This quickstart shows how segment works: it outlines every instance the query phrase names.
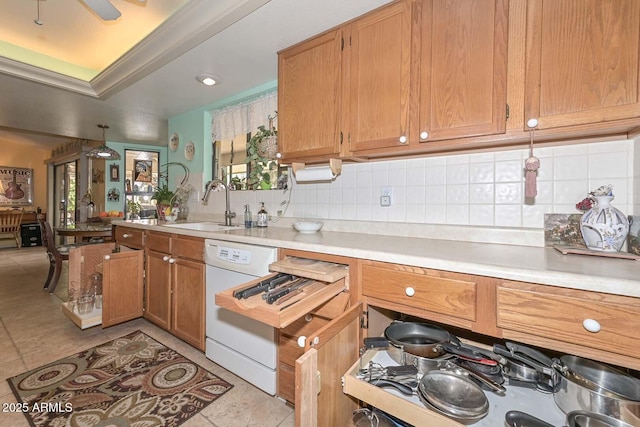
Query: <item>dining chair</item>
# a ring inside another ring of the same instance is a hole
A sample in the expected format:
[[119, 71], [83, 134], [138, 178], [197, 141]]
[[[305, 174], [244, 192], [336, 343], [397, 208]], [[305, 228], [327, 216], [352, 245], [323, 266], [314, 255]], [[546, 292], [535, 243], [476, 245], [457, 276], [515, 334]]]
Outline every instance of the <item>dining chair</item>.
[[16, 245], [19, 249], [21, 248], [20, 235], [20, 231], [21, 223], [24, 212], [24, 208], [20, 208], [16, 209], [11, 209], [0, 211], [0, 234], [11, 234], [16, 243]]
[[62, 269], [63, 261], [69, 261], [69, 249], [76, 246], [71, 245], [61, 246], [56, 246], [52, 228], [49, 222], [45, 221], [42, 217], [38, 216], [38, 222], [40, 226], [42, 243], [46, 249], [50, 264], [48, 275], [43, 288], [53, 294], [59, 280]]

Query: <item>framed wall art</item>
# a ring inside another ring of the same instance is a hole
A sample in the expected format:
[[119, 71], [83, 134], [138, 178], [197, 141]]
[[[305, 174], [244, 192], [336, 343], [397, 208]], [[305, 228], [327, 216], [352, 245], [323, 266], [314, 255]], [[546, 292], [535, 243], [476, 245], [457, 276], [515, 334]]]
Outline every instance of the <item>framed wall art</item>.
[[134, 181], [141, 182], [152, 182], [152, 161], [148, 160], [134, 160]]
[[18, 206], [33, 205], [33, 169], [27, 168], [20, 168], [0, 166], [0, 206]]
[[113, 182], [118, 182], [119, 180], [119, 165], [115, 164], [111, 165], [110, 166], [110, 181]]

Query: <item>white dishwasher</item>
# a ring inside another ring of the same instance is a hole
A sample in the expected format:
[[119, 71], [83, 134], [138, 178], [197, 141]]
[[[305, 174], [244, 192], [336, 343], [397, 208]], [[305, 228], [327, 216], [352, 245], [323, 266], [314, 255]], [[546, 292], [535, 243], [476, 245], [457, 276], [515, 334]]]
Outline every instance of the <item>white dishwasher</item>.
[[215, 302], [215, 294], [269, 274], [269, 265], [277, 260], [277, 248], [206, 239], [205, 244], [206, 284], [206, 357], [271, 395], [276, 394], [276, 377], [277, 357], [276, 330], [272, 327], [217, 306]]

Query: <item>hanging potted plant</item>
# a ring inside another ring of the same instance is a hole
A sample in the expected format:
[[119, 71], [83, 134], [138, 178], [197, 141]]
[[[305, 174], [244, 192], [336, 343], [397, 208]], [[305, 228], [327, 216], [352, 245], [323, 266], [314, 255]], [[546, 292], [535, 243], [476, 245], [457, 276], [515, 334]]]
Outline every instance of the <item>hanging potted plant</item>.
[[248, 155], [245, 162], [249, 165], [250, 172], [247, 181], [247, 188], [254, 189], [262, 188], [262, 183], [264, 179], [264, 175], [269, 172], [277, 169], [277, 162], [275, 161], [277, 150], [277, 131], [272, 126], [273, 118], [269, 116], [269, 128], [262, 126], [258, 126], [258, 132], [253, 134], [248, 144]]

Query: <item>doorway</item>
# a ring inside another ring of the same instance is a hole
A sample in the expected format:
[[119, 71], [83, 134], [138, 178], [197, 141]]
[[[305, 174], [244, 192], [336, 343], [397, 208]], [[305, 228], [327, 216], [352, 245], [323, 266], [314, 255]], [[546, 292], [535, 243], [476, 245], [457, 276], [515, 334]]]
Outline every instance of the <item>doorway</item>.
[[53, 224], [57, 227], [62, 227], [74, 225], [76, 221], [77, 191], [77, 181], [78, 161], [75, 160], [54, 165], [54, 190], [53, 199], [54, 213]]

